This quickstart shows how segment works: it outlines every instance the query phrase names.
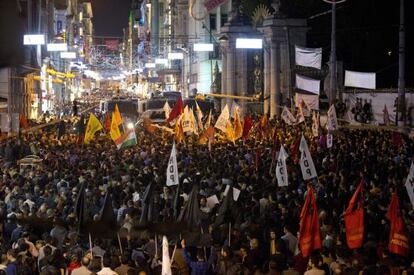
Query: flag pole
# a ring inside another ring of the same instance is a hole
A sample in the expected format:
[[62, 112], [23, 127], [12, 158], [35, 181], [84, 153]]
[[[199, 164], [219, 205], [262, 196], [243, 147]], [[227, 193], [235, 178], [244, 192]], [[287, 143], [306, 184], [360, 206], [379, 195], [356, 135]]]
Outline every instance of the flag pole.
[[92, 245], [92, 240], [90, 232], [89, 234], [89, 243], [91, 255], [92, 259], [93, 258]]
[[117, 237], [120, 250], [121, 254], [122, 256], [123, 254], [123, 250], [121, 241], [119, 233], [117, 233]]
[[158, 251], [157, 242], [158, 242], [157, 238], [157, 234], [155, 234], [155, 254], [156, 258], [158, 255]]
[[228, 244], [230, 248], [231, 245], [231, 222], [229, 222], [229, 226], [228, 239], [229, 239]]

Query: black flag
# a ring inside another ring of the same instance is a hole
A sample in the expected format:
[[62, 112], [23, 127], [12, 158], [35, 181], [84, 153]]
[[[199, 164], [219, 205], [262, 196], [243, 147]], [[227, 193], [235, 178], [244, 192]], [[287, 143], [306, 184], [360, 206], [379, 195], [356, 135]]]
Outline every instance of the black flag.
[[229, 190], [223, 201], [218, 211], [218, 215], [215, 221], [214, 226], [218, 226], [224, 223], [235, 222], [233, 221], [232, 220], [232, 216], [233, 218], [232, 211], [234, 202], [233, 197], [233, 184], [229, 185]]
[[82, 183], [75, 203], [75, 212], [78, 223], [78, 231], [81, 232], [87, 220], [86, 206], [85, 197], [85, 183]]
[[198, 183], [194, 183], [193, 187], [187, 202], [185, 204], [182, 210], [178, 219], [179, 222], [183, 222], [186, 223], [187, 227], [192, 230], [192, 229], [196, 229], [200, 228], [201, 219], [200, 218], [200, 212], [198, 196], [199, 191], [199, 187]]
[[151, 182], [146, 188], [146, 189], [143, 196], [142, 202], [143, 204], [142, 211], [140, 219], [140, 224], [144, 223], [153, 222], [153, 210], [154, 198], [153, 198], [155, 186], [154, 182]]
[[178, 184], [176, 190], [174, 197], [173, 204], [173, 210], [174, 220], [175, 222], [178, 218], [180, 213], [181, 207], [181, 203], [180, 190], [181, 184]]

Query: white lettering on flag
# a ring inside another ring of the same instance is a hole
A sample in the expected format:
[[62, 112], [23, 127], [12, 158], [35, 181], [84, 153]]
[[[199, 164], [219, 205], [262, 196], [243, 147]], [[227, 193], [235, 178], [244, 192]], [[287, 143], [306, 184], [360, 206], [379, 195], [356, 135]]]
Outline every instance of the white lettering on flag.
[[301, 169], [303, 178], [304, 180], [308, 180], [317, 177], [317, 175], [315, 167], [309, 150], [308, 147], [306, 140], [303, 135], [302, 135], [299, 149], [301, 153], [300, 164]]
[[178, 185], [179, 183], [178, 171], [176, 155], [176, 147], [174, 142], [172, 149], [170, 157], [168, 162], [167, 171], [166, 175], [167, 173], [166, 185], [169, 186]]
[[285, 123], [289, 125], [294, 125], [296, 123], [296, 119], [293, 115], [288, 109], [286, 106], [283, 109], [281, 116]]
[[405, 185], [408, 195], [414, 210], [414, 163], [411, 163], [411, 164], [408, 176], [407, 177]]
[[276, 167], [276, 174], [278, 185], [278, 186], [282, 187], [283, 186], [287, 186], [288, 184], [288, 178], [287, 171], [286, 160], [288, 156], [282, 144], [281, 146]]

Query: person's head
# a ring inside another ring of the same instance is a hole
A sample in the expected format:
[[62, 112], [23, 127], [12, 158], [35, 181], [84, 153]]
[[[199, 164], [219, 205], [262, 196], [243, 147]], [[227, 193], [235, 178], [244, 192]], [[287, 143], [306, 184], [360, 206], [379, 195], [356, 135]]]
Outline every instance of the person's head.
[[228, 258], [232, 256], [232, 252], [230, 248], [231, 247], [225, 246], [223, 247], [222, 247], [221, 251], [221, 255], [226, 258]]
[[319, 253], [315, 252], [316, 253], [312, 253], [311, 258], [310, 256], [309, 263], [310, 267], [315, 268], [319, 268], [319, 267], [322, 263], [322, 259]]
[[44, 247], [43, 252], [44, 250], [44, 255], [46, 256], [50, 256], [52, 253], [52, 249], [51, 247], [47, 245], [47, 246]]
[[9, 249], [7, 252], [7, 260], [10, 262], [12, 262], [16, 260], [17, 254], [15, 250], [13, 249]]
[[90, 259], [89, 258], [85, 256], [86, 257], [83, 257], [81, 262], [82, 266], [88, 267], [90, 263]]
[[103, 262], [102, 260], [103, 267], [111, 267], [111, 262], [112, 262], [110, 257], [103, 257]]
[[270, 238], [271, 240], [275, 240], [276, 238], [276, 234], [275, 230], [271, 230], [270, 233]]
[[257, 249], [259, 246], [259, 242], [257, 238], [252, 238], [250, 241], [250, 249]]
[[197, 248], [197, 260], [200, 261], [205, 261], [204, 253], [203, 249], [199, 248], [198, 250]]
[[278, 270], [277, 266], [277, 262], [276, 261], [272, 259], [272, 260], [269, 261], [269, 271], [276, 271]]
[[129, 257], [125, 254], [123, 254], [120, 258], [121, 264], [126, 265], [127, 265], [129, 261]]
[[248, 255], [248, 248], [244, 246], [243, 245], [240, 249], [240, 253], [242, 257], [244, 257]]

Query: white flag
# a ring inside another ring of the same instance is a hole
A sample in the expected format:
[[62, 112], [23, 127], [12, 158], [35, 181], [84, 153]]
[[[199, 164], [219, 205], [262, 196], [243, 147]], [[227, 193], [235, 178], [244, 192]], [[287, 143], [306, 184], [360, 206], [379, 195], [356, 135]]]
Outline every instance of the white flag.
[[283, 109], [281, 116], [285, 123], [289, 125], [294, 125], [296, 123], [296, 119], [286, 106]]
[[168, 119], [171, 111], [171, 109], [168, 103], [168, 101], [166, 101], [163, 107], [163, 109], [165, 113], [165, 118]]
[[228, 105], [226, 104], [216, 122], [216, 123], [214, 127], [222, 131], [223, 132], [227, 132], [227, 122], [229, 121], [230, 115]]
[[194, 111], [191, 109], [189, 112], [189, 116], [190, 116], [192, 132], [197, 135], [198, 135], [198, 124], [195, 118]]
[[211, 122], [212, 112], [210, 108], [209, 114], [206, 121], [204, 128], [205, 129], [209, 128], [211, 124]]
[[288, 178], [287, 171], [286, 160], [288, 156], [282, 144], [281, 146], [277, 162], [276, 169], [276, 174], [278, 185], [278, 186], [282, 187], [283, 186], [288, 186]]
[[312, 117], [312, 133], [314, 137], [319, 137], [319, 124], [320, 126], [319, 119], [319, 113], [318, 113], [315, 111], [314, 110]]
[[405, 185], [409, 198], [414, 209], [414, 163], [411, 163], [411, 164], [408, 176], [407, 177]]
[[331, 148], [333, 145], [333, 135], [329, 133], [327, 135], [327, 148]]
[[178, 185], [179, 183], [178, 170], [176, 154], [176, 147], [174, 142], [173, 145], [170, 157], [168, 162], [167, 169], [167, 173], [166, 185], [169, 186]]
[[193, 132], [192, 121], [190, 114], [190, 110], [189, 110], [188, 106], [185, 106], [183, 114], [181, 123], [182, 123], [183, 132], [185, 133], [189, 132], [191, 133]]
[[200, 131], [202, 131], [204, 127], [202, 121], [203, 115], [202, 111], [197, 102], [196, 103], [196, 111], [198, 123], [198, 127]]
[[233, 100], [231, 110], [230, 112], [231, 118], [235, 118], [235, 116], [236, 110], [240, 115], [240, 105], [239, 105], [235, 102]]
[[306, 121], [305, 120], [305, 119], [303, 107], [301, 104], [298, 109], [297, 115], [296, 118], [297, 124], [299, 124]]
[[331, 106], [328, 111], [327, 116], [327, 129], [330, 130], [334, 130], [338, 128], [338, 123], [337, 119], [336, 110], [334, 105], [331, 105]]
[[346, 70], [345, 73], [345, 81], [344, 85], [348, 87], [352, 87], [370, 89], [376, 89], [376, 73], [370, 73], [362, 72], [350, 71]]
[[310, 92], [314, 94], [319, 95], [320, 93], [320, 80], [317, 80], [307, 77], [296, 74], [296, 87], [299, 89]]
[[317, 175], [315, 167], [309, 150], [308, 147], [306, 140], [302, 134], [299, 149], [301, 153], [300, 164], [301, 169], [303, 178], [304, 180], [308, 180], [317, 177]]
[[168, 240], [166, 236], [163, 236], [162, 249], [162, 275], [172, 275], [171, 266], [171, 262], [169, 252], [169, 247]]
[[313, 67], [319, 69], [321, 69], [322, 56], [322, 48], [308, 48], [297, 46], [295, 44], [295, 58], [296, 64], [301, 66], [308, 67]]

